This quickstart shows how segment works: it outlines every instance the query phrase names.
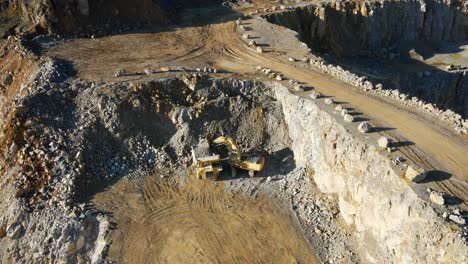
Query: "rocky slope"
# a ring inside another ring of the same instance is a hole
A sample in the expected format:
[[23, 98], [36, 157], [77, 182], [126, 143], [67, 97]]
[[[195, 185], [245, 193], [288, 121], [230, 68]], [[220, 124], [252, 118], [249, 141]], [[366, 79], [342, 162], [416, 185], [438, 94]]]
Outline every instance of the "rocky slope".
[[[270, 22], [284, 26], [298, 32], [300, 37], [313, 51], [334, 55], [325, 57], [329, 63], [339, 64], [346, 69], [358, 75], [365, 75], [375, 83], [383, 83], [385, 89], [396, 89], [408, 95], [433, 104], [442, 109], [449, 109], [459, 114], [465, 119], [468, 115], [467, 77], [465, 71], [444, 71], [409, 58], [407, 53], [416, 52], [410, 48], [417, 42], [439, 43], [443, 41], [463, 43], [468, 39], [468, 1], [445, 1], [439, 0], [417, 1], [410, 1], [393, 1], [333, 2], [298, 7], [290, 11], [285, 11], [266, 15], [265, 18]], [[375, 60], [371, 63], [357, 59], [358, 55]], [[394, 65], [394, 58], [403, 63]], [[404, 66], [410, 70], [403, 70]]]
[[[15, 28], [16, 31], [38, 33], [60, 33], [73, 34], [84, 33], [89, 34], [101, 32], [109, 33], [116, 30], [115, 25], [123, 26], [122, 25], [135, 27], [141, 24], [163, 24], [174, 22], [175, 15], [174, 11], [182, 8], [201, 5], [214, 4], [219, 4], [221, 1], [195, 0], [180, 0], [176, 1], [156, 0], [138, 0], [134, 1], [118, 0], [91, 1], [85, 0], [35, 0], [31, 1], [11, 0], [2, 0], [0, 3], [0, 29], [2, 25]], [[7, 22], [12, 20], [15, 20], [15, 25]]]
[[288, 127], [297, 166], [312, 169], [315, 173], [314, 179], [321, 192], [338, 194], [340, 213], [349, 227], [354, 231], [354, 236], [359, 246], [359, 254], [364, 263], [455, 263], [464, 262], [468, 257], [465, 243], [437, 214], [431, 206], [418, 197], [410, 187], [393, 168], [388, 158], [384, 157], [375, 146], [364, 141], [354, 125], [349, 126], [340, 124], [335, 117], [323, 110], [326, 106], [322, 103], [296, 96], [283, 87], [276, 87], [276, 97], [281, 102]]

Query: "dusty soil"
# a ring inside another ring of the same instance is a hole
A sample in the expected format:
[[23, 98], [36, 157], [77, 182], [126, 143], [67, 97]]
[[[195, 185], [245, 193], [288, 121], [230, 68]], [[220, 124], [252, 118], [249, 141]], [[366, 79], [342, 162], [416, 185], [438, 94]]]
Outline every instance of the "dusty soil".
[[191, 180], [182, 187], [177, 187], [161, 180], [156, 176], [151, 176], [141, 180], [123, 180], [111, 187], [106, 192], [98, 193], [93, 200], [99, 209], [112, 212], [117, 228], [111, 238], [112, 243], [109, 250], [109, 257], [121, 263], [250, 263], [258, 262], [297, 263], [319, 263], [306, 239], [300, 230], [297, 220], [286, 210], [264, 195], [259, 195], [253, 199], [238, 193], [226, 192], [222, 183]]

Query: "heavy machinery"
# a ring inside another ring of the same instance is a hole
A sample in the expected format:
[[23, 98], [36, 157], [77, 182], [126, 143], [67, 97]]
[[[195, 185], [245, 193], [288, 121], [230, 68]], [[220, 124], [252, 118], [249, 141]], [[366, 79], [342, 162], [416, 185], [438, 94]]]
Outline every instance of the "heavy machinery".
[[248, 171], [250, 178], [254, 176], [255, 172], [259, 172], [263, 170], [265, 161], [264, 157], [257, 155], [247, 155], [242, 154], [238, 147], [236, 142], [232, 138], [228, 137], [220, 136], [212, 141], [213, 148], [219, 152], [222, 152], [219, 147], [225, 146], [227, 149], [227, 157], [222, 157], [222, 160], [226, 160], [230, 164], [233, 169], [232, 173], [235, 177], [235, 168], [237, 168]]
[[196, 172], [198, 179], [211, 179], [213, 180], [218, 179], [223, 169], [220, 163], [220, 155], [213, 155], [209, 156], [197, 157], [195, 150], [192, 147], [192, 152], [193, 160], [196, 171]]
[[197, 177], [200, 179], [218, 179], [223, 170], [222, 163], [226, 163], [230, 165], [231, 169], [231, 173], [234, 178], [236, 175], [236, 168], [248, 171], [250, 177], [254, 176], [255, 172], [259, 172], [263, 170], [265, 161], [264, 157], [257, 155], [246, 155], [242, 154], [236, 142], [232, 138], [222, 136], [215, 139], [209, 145], [207, 140], [199, 145], [196, 150], [192, 148], [192, 153], [194, 165], [196, 169]]

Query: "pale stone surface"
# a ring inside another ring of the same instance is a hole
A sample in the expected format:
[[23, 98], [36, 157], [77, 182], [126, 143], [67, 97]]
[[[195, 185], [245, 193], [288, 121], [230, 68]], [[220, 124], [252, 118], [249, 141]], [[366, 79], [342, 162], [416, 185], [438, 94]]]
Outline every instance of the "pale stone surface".
[[388, 146], [389, 148], [389, 140], [385, 137], [383, 136], [379, 138], [378, 141], [378, 146], [383, 149], [387, 148]]
[[451, 214], [449, 217], [449, 219], [456, 223], [460, 225], [464, 225], [466, 224], [466, 220], [462, 217], [458, 215]]
[[407, 168], [405, 175], [406, 178], [411, 181], [416, 183], [421, 181], [425, 179], [427, 174], [423, 169], [417, 168], [411, 165]]
[[344, 120], [347, 122], [353, 122], [354, 118], [352, 115], [346, 114], [344, 116]]
[[370, 124], [366, 121], [361, 123], [360, 123], [358, 127], [358, 131], [361, 133], [368, 133], [370, 130]]
[[434, 203], [438, 205], [443, 205], [445, 204], [445, 200], [443, 194], [443, 193], [435, 191], [431, 191], [430, 196], [430, 200]]
[[[429, 258], [434, 263], [463, 263], [467, 257], [465, 244], [441, 217], [405, 183], [393, 169], [391, 162], [374, 147], [348, 131], [336, 119], [336, 115], [329, 114], [312, 100], [302, 99], [283, 88], [276, 91], [276, 98], [282, 105], [292, 144], [291, 148], [295, 155], [296, 166], [314, 169], [314, 180], [321, 191], [338, 195], [341, 214], [345, 220], [355, 231], [353, 235], [358, 245], [376, 245], [371, 247], [365, 246], [361, 248], [364, 263], [427, 263]], [[432, 243], [434, 237], [440, 238], [439, 243]]]

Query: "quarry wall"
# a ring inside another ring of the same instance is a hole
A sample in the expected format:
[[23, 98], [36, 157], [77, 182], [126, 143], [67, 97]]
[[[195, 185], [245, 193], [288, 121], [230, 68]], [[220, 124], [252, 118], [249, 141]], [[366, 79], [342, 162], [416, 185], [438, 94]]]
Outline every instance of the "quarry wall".
[[285, 87], [277, 86], [275, 90], [277, 100], [281, 102], [289, 132], [297, 165], [313, 169], [315, 173], [314, 179], [321, 191], [338, 195], [341, 215], [349, 227], [354, 231], [364, 262], [377, 263], [462, 263], [468, 256], [465, 244], [436, 213], [433, 208], [421, 199], [411, 188], [392, 168], [390, 160], [382, 155], [374, 145], [366, 142], [362, 136], [356, 133], [355, 124], [344, 125], [329, 113], [321, 109], [320, 103], [292, 94]]

